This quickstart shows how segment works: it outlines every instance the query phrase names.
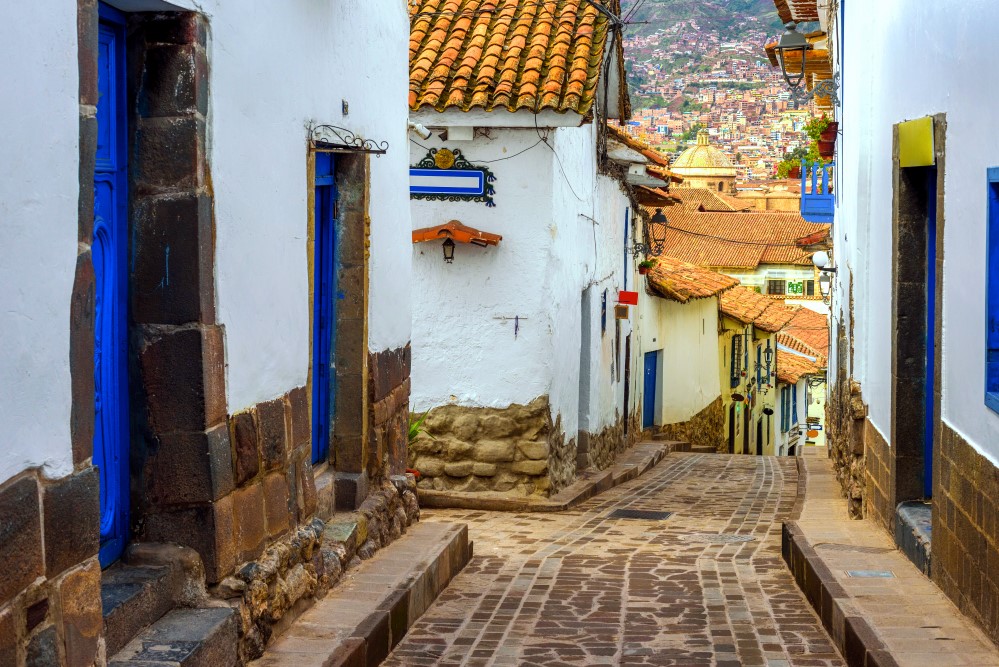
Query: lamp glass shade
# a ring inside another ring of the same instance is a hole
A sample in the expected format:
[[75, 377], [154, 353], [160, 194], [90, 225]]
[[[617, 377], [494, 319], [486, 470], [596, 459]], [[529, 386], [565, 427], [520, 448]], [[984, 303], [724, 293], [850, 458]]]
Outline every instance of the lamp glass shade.
[[829, 296], [831, 285], [831, 276], [828, 274], [824, 274], [819, 277], [819, 286], [820, 292], [823, 298], [825, 298]]
[[657, 209], [648, 226], [647, 230], [647, 234], [650, 247], [650, 254], [654, 256], [660, 256], [664, 250], [666, 241], [666, 231], [668, 224], [668, 218], [663, 214], [662, 209]]
[[829, 256], [827, 252], [823, 251], [817, 251], [812, 256], [812, 261], [814, 266], [820, 269], [827, 267], [829, 263]]
[[447, 238], [443, 243], [442, 247], [443, 251], [444, 259], [446, 263], [452, 263], [454, 258], [455, 246], [456, 245], [451, 238]]
[[[796, 30], [796, 24], [792, 22], [786, 25], [786, 31], [781, 37], [775, 49], [785, 80], [792, 89], [798, 87], [805, 78], [806, 60], [806, 53], [810, 46], [806, 38]], [[800, 71], [788, 72], [788, 54], [800, 54], [801, 63]]]

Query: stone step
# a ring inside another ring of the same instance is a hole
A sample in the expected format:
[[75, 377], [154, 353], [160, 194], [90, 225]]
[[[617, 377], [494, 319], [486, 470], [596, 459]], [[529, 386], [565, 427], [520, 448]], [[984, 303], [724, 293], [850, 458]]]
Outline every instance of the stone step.
[[237, 644], [237, 619], [235, 610], [228, 607], [194, 609], [174, 609], [140, 633], [108, 661], [108, 667], [234, 667], [240, 663], [235, 648]]
[[154, 566], [150, 565], [136, 566], [118, 562], [102, 572], [101, 593], [107, 651], [107, 655], [114, 655], [144, 628], [156, 622], [174, 607], [179, 581], [177, 570], [168, 566]]
[[325, 597], [304, 613], [275, 641], [268, 647], [261, 658], [251, 663], [251, 667], [327, 667], [380, 664], [416, 621], [471, 558], [472, 550], [466, 525], [443, 522], [421, 522], [410, 527], [404, 536], [379, 551], [370, 559], [348, 573], [342, 582]]

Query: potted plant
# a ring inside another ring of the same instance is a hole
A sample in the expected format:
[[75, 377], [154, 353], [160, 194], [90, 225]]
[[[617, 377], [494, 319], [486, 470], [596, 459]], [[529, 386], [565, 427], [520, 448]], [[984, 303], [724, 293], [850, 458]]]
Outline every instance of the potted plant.
[[654, 259], [648, 259], [641, 261], [638, 265], [638, 270], [640, 275], [646, 275], [649, 271], [652, 268], [656, 265], [657, 261]]
[[820, 141], [830, 141], [835, 142], [838, 134], [838, 122], [829, 121], [825, 128], [820, 132]]
[[789, 168], [787, 174], [787, 178], [792, 179], [800, 179], [801, 175], [801, 169], [800, 164]]

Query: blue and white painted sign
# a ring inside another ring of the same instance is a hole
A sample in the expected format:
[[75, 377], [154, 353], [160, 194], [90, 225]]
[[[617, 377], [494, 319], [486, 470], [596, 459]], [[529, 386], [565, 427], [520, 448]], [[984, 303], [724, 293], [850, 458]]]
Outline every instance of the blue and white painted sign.
[[485, 195], [485, 177], [482, 171], [472, 170], [410, 168], [410, 194], [464, 195], [477, 196]]
[[410, 168], [410, 195], [412, 199], [483, 202], [490, 207], [496, 206], [491, 196], [496, 192], [491, 184], [497, 179], [488, 167], [470, 164], [458, 150], [440, 149], [432, 148], [424, 158]]

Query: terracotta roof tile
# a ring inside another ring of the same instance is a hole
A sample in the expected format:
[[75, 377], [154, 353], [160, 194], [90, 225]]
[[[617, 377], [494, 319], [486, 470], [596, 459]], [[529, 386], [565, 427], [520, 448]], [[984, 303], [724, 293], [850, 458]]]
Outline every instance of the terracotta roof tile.
[[777, 359], [777, 365], [776, 369], [778, 381], [790, 384], [796, 384], [802, 376], [816, 374], [822, 371], [816, 364], [805, 357], [789, 352], [782, 350], [778, 350], [776, 355]]
[[677, 188], [671, 194], [680, 200], [681, 205], [691, 210], [698, 210], [704, 212], [729, 212], [742, 211], [751, 208], [753, 204], [726, 196], [705, 188]]
[[648, 284], [652, 291], [658, 296], [684, 304], [690, 300], [716, 296], [740, 283], [737, 279], [668, 257], [659, 257], [655, 266], [648, 273]]
[[[707, 267], [754, 269], [761, 264], [811, 265], [810, 252], [798, 246], [798, 239], [820, 232], [828, 235], [829, 226], [807, 222], [796, 212], [699, 212], [678, 205], [663, 209], [668, 219], [665, 254], [692, 263]], [[645, 212], [650, 218], [654, 211], [646, 208]], [[670, 194], [678, 195], [679, 188]]]
[[781, 330], [792, 318], [794, 314], [794, 309], [772, 300], [750, 288], [739, 286], [726, 291], [721, 294], [719, 301], [719, 310], [724, 314], [744, 324], [751, 324], [763, 331], [775, 333]]
[[650, 160], [657, 165], [664, 167], [669, 167], [670, 163], [667, 156], [657, 151], [645, 142], [638, 139], [629, 134], [626, 130], [612, 123], [608, 122], [607, 129], [615, 140], [638, 152]]
[[828, 357], [829, 351], [829, 322], [828, 317], [805, 307], [801, 307], [796, 310], [793, 318], [784, 330], [788, 335], [800, 341], [824, 357]]
[[[409, 106], [414, 111], [428, 106], [440, 111], [453, 108], [465, 111], [478, 107], [486, 111], [527, 109], [536, 113], [546, 109], [587, 115], [593, 105], [609, 26], [608, 20], [591, 4], [582, 0], [552, 0], [542, 3], [535, 0], [413, 0], [410, 4], [410, 83]], [[609, 10], [619, 14], [619, 0], [606, 0]]]

